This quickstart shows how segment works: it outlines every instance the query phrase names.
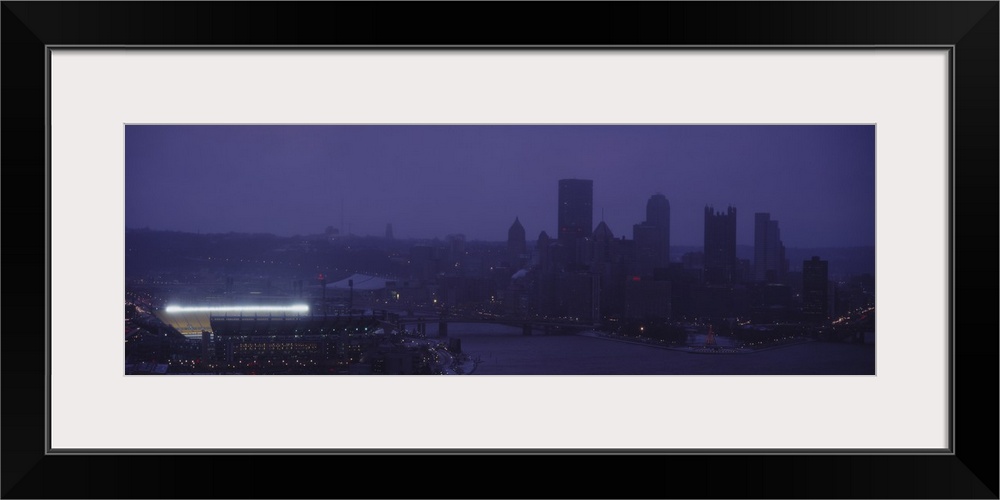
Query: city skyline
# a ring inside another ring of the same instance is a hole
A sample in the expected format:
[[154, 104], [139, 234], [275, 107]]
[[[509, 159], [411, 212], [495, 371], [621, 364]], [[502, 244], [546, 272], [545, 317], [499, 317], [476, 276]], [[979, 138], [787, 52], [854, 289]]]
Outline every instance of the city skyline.
[[[126, 373], [395, 375], [534, 374], [640, 374], [729, 373], [732, 363], [690, 360], [687, 355], [737, 355], [752, 358], [737, 374], [872, 373], [874, 366], [874, 246], [844, 248], [874, 242], [874, 126], [660, 126], [634, 125], [402, 126], [348, 126], [128, 126], [126, 130], [126, 227], [170, 225], [126, 232]], [[819, 367], [818, 360], [844, 346], [846, 358]], [[768, 360], [759, 353], [780, 347], [788, 354]], [[737, 248], [752, 242], [752, 260]], [[612, 351], [621, 343], [631, 344], [632, 353]], [[785, 242], [823, 248], [785, 249]]]
[[398, 126], [368, 125], [334, 126], [130, 125], [126, 127], [126, 227], [195, 232], [254, 232], [280, 235], [317, 234], [329, 226], [358, 235], [383, 235], [389, 223], [397, 239], [429, 239], [459, 232], [471, 240], [504, 241], [515, 217], [523, 226], [530, 242], [542, 231], [557, 236], [557, 181], [574, 178], [593, 180], [592, 227], [604, 221], [616, 236], [631, 237], [632, 227], [645, 219], [648, 198], [662, 193], [671, 206], [669, 242], [678, 246], [697, 246], [703, 240], [703, 207], [738, 207], [737, 245], [754, 245], [754, 213], [766, 212], [781, 221], [782, 239], [788, 247], [874, 246], [875, 222], [874, 126], [552, 125]]

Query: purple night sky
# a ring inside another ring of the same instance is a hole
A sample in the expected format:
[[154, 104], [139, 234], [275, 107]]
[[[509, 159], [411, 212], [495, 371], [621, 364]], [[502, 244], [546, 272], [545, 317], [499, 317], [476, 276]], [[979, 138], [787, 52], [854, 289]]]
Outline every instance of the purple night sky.
[[875, 245], [875, 126], [851, 126], [503, 125], [301, 125], [127, 125], [125, 133], [125, 227], [196, 232], [266, 232], [284, 236], [322, 233], [328, 225], [359, 235], [383, 236], [386, 223], [392, 223], [395, 238], [433, 238], [461, 232], [470, 240], [504, 241], [516, 215], [533, 241], [542, 230], [555, 237], [558, 179], [579, 178], [594, 180], [594, 224], [604, 219], [616, 237], [632, 238], [632, 225], [644, 220], [646, 201], [654, 193], [664, 193], [671, 205], [671, 245], [702, 245], [705, 205], [713, 205], [718, 212], [731, 205], [738, 209], [737, 243], [753, 245], [754, 212], [769, 212], [779, 225], [785, 247], [868, 246]]

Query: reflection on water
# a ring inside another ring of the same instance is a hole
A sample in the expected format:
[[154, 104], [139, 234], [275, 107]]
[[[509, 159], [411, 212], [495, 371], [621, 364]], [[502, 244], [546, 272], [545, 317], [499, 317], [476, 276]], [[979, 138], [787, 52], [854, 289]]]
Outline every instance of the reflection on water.
[[[819, 374], [824, 375], [875, 375], [875, 345], [812, 342], [736, 355], [692, 354], [682, 351], [601, 338], [572, 335], [522, 335], [520, 328], [481, 324], [449, 324], [449, 338], [460, 338], [463, 352], [481, 360], [474, 375], [671, 375], [781, 375]], [[696, 345], [704, 345], [706, 334], [692, 334], [687, 338]], [[716, 336], [716, 344], [724, 348], [732, 345], [731, 337]], [[432, 325], [428, 324], [428, 336], [437, 335]]]

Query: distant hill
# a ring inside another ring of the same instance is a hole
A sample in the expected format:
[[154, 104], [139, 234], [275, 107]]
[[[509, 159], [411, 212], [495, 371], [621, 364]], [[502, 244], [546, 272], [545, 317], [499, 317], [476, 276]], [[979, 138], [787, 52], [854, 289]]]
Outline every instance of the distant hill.
[[[211, 256], [223, 256], [235, 259], [255, 260], [265, 255], [275, 255], [275, 251], [282, 248], [290, 249], [289, 253], [299, 253], [305, 241], [312, 250], [322, 249], [332, 253], [317, 262], [312, 262], [312, 257], [320, 258], [316, 253], [300, 262], [312, 266], [333, 260], [350, 261], [367, 269], [389, 272], [387, 253], [405, 254], [413, 244], [431, 244], [444, 247], [445, 242], [424, 240], [387, 240], [376, 237], [347, 237], [336, 243], [321, 235], [283, 237], [267, 234], [224, 233], [216, 234], [203, 234], [143, 229], [126, 229], [126, 273], [146, 271], [155, 268], [189, 264], [192, 259], [199, 260]], [[864, 247], [786, 248], [786, 257], [789, 261], [789, 271], [802, 271], [802, 262], [816, 256], [829, 262], [829, 271], [832, 276], [875, 274], [875, 246]], [[676, 262], [687, 252], [702, 252], [702, 246], [671, 246], [671, 259]], [[749, 245], [737, 245], [737, 258], [753, 261], [753, 247]], [[468, 246], [504, 248], [505, 242], [483, 242], [469, 241]], [[533, 249], [536, 243], [530, 240], [527, 245]]]
[[834, 274], [850, 274], [854, 275], [863, 274], [875, 274], [876, 252], [875, 246], [869, 247], [823, 248], [786, 248], [786, 256], [790, 264], [790, 271], [801, 271], [803, 261], [810, 260], [814, 255], [829, 262], [829, 273]]
[[[814, 255], [829, 262], [829, 272], [833, 275], [846, 275], [875, 274], [876, 250], [874, 246], [866, 247], [837, 247], [815, 248], [786, 248], [786, 257], [789, 261], [789, 271], [801, 271], [803, 261], [810, 260]], [[704, 249], [700, 246], [671, 246], [671, 259], [677, 262], [684, 253], [693, 252], [700, 252]], [[737, 258], [753, 261], [754, 257], [753, 245], [737, 245]]]

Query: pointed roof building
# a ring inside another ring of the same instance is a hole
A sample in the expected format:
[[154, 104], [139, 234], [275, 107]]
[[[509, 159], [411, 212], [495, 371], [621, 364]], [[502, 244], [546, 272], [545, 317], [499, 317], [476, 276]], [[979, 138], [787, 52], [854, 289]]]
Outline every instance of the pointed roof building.
[[539, 235], [537, 242], [537, 246], [540, 247], [543, 245], [543, 242], [546, 246], [551, 242], [551, 238], [547, 235], [546, 231], [543, 230]]
[[508, 241], [515, 239], [524, 240], [525, 236], [525, 231], [523, 227], [520, 222], [518, 217], [515, 217], [515, 220], [511, 226], [508, 231]]
[[595, 229], [593, 233], [593, 239], [599, 241], [613, 240], [614, 238], [613, 234], [608, 225], [602, 220]]
[[508, 262], [511, 266], [518, 267], [526, 257], [527, 251], [525, 235], [525, 231], [518, 218], [516, 217], [514, 222], [508, 231], [507, 249], [508, 251]]

